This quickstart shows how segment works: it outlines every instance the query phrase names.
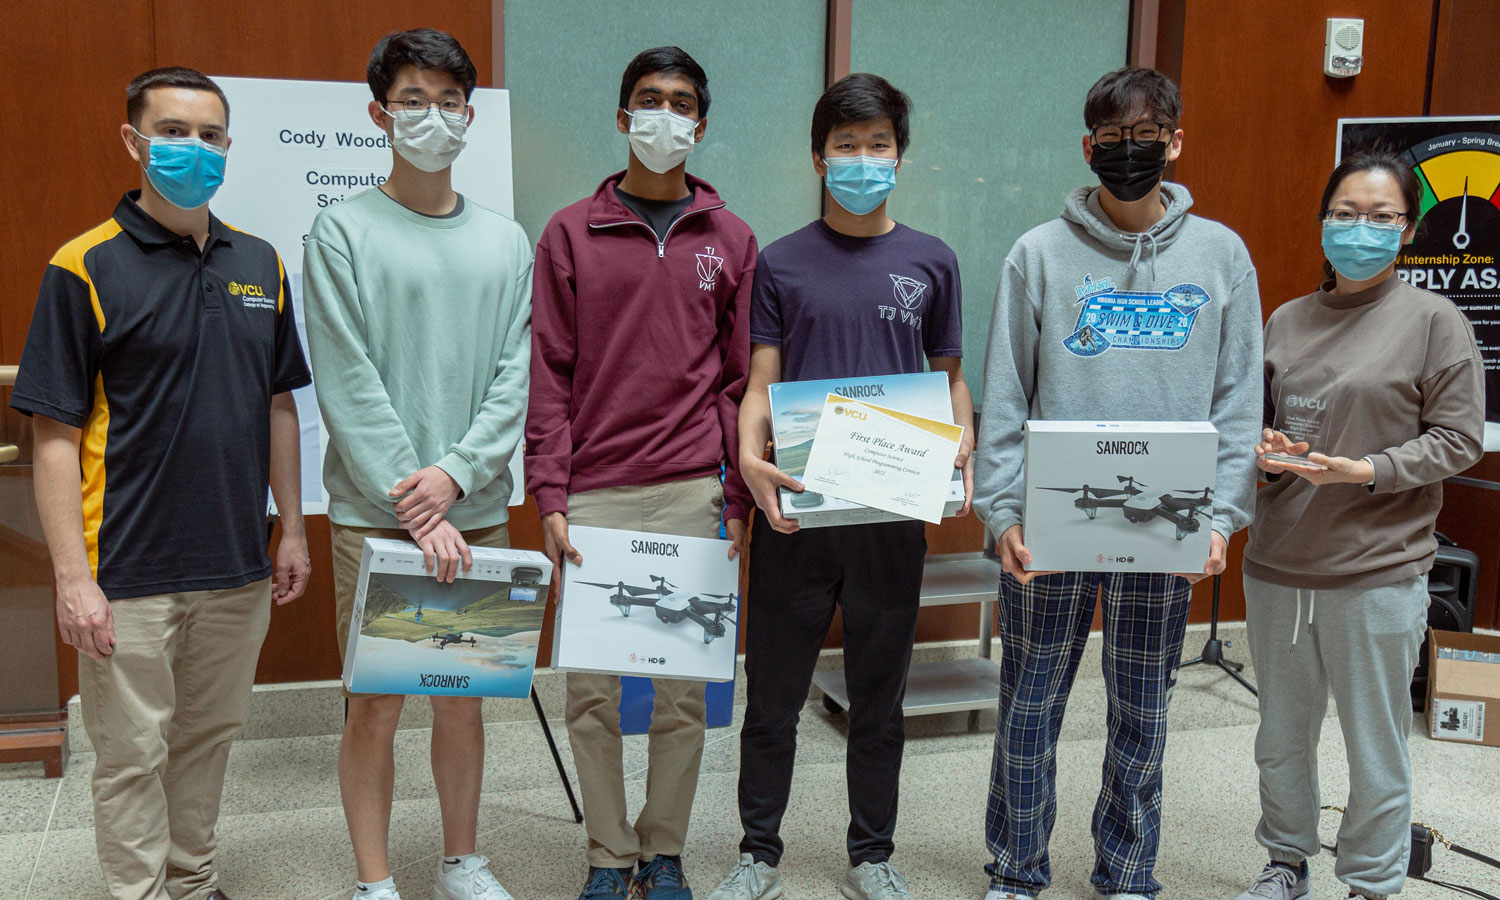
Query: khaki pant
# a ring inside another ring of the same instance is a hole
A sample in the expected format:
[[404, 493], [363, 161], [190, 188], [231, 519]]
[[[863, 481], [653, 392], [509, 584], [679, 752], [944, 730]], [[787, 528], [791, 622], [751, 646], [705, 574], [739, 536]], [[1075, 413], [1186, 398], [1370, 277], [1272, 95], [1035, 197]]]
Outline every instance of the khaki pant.
[[[649, 737], [646, 802], [632, 827], [627, 818], [619, 711], [621, 681], [619, 676], [584, 673], [568, 673], [566, 722], [580, 782], [588, 841], [588, 864], [600, 867], [626, 868], [659, 855], [681, 855], [684, 846], [702, 758], [706, 717], [705, 682], [674, 679], [652, 679], [655, 698]], [[570, 525], [604, 527], [697, 537], [718, 537], [724, 501], [722, 487], [716, 475], [654, 485], [608, 488], [569, 495], [567, 519]]]
[[[345, 656], [354, 607], [364, 540], [369, 538], [411, 541], [409, 533], [403, 529], [388, 529], [347, 526], [331, 522], [332, 567], [335, 589], [336, 617], [336, 634], [341, 664]], [[461, 532], [465, 542], [472, 546], [499, 548], [510, 547], [507, 523]], [[344, 697], [362, 697], [375, 695], [353, 693], [344, 688]]]
[[258, 656], [269, 625], [271, 578], [238, 588], [133, 598], [112, 603], [116, 647], [102, 662], [80, 655], [80, 689], [83, 723], [97, 753], [92, 785], [98, 855], [110, 896], [116, 900], [203, 900], [218, 888], [213, 862], [225, 768], [230, 745], [246, 719]]

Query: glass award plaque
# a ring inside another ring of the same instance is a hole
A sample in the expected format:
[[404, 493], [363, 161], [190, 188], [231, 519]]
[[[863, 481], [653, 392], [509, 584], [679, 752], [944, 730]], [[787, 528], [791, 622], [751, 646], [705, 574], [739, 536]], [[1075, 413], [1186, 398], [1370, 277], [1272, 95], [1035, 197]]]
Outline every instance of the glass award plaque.
[[[1301, 372], [1288, 371], [1282, 378], [1275, 406], [1274, 430], [1285, 435], [1292, 444], [1306, 442], [1311, 450], [1320, 450], [1326, 445], [1328, 424], [1331, 420], [1332, 408], [1332, 372], [1325, 366], [1316, 366]], [[1283, 464], [1321, 470], [1328, 467], [1311, 461], [1304, 455], [1265, 453], [1262, 459]]]

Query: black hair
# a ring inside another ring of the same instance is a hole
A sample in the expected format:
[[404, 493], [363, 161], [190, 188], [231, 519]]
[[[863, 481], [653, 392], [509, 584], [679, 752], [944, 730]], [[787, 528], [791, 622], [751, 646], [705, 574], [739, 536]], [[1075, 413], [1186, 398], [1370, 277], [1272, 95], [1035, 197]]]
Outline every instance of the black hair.
[[676, 46], [661, 46], [642, 51], [630, 61], [623, 73], [620, 86], [619, 109], [628, 110], [631, 96], [636, 85], [641, 78], [654, 73], [663, 72], [680, 74], [692, 81], [697, 98], [699, 119], [706, 117], [711, 101], [706, 73], [700, 65], [687, 52]]
[[386, 34], [373, 48], [367, 70], [367, 80], [375, 100], [383, 104], [387, 101], [391, 86], [402, 68], [412, 66], [419, 70], [436, 70], [447, 74], [460, 84], [467, 100], [477, 85], [477, 70], [464, 48], [452, 35], [436, 29], [422, 28]]
[[178, 87], [214, 93], [221, 101], [224, 111], [226, 129], [228, 124], [229, 104], [226, 96], [220, 87], [203, 73], [191, 68], [173, 66], [152, 69], [135, 77], [127, 86], [126, 120], [134, 127], [139, 127], [141, 118], [147, 104], [147, 91], [161, 87]]
[[889, 118], [894, 128], [898, 155], [904, 155], [910, 140], [910, 97], [879, 76], [867, 73], [852, 73], [829, 86], [819, 98], [814, 108], [811, 131], [811, 147], [814, 154], [823, 156], [828, 135], [839, 125]]
[[[1414, 168], [1406, 163], [1396, 153], [1381, 149], [1363, 149], [1343, 158], [1330, 174], [1319, 207], [1319, 220], [1323, 219], [1327, 214], [1330, 202], [1343, 181], [1352, 175], [1364, 172], [1386, 172], [1396, 181], [1406, 207], [1407, 226], [1415, 226], [1421, 214], [1422, 186]], [[1324, 274], [1329, 278], [1334, 278], [1334, 268], [1324, 259]]]
[[1181, 95], [1177, 85], [1167, 76], [1153, 69], [1126, 66], [1102, 76], [1088, 91], [1084, 106], [1085, 127], [1090, 130], [1102, 124], [1127, 123], [1144, 113], [1154, 120], [1175, 127], [1180, 120], [1182, 109]]

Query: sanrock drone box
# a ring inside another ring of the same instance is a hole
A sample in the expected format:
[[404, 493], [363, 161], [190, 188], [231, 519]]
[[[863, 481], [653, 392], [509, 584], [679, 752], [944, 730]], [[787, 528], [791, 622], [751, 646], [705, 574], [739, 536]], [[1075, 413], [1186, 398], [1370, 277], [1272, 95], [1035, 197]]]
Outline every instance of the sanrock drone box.
[[727, 682], [734, 678], [737, 647], [739, 561], [728, 559], [729, 541], [571, 525], [568, 539], [583, 557], [582, 565], [566, 562], [561, 597], [557, 607], [552, 664], [557, 670]]
[[[939, 371], [914, 374], [773, 383], [769, 387], [776, 464], [783, 471], [799, 479], [804, 473], [828, 394], [835, 394], [912, 415], [948, 423], [953, 421], [948, 375]], [[779, 489], [782, 516], [797, 520], [802, 527], [818, 527], [904, 520], [910, 517], [807, 490], [800, 493]], [[955, 467], [943, 513], [944, 518], [954, 516], [963, 505], [964, 487], [961, 471]]]
[[1103, 422], [1030, 420], [1026, 424], [1024, 458], [1025, 462], [1024, 541], [1032, 556], [1031, 571], [1201, 572], [1209, 554], [1218, 442], [1217, 430], [1208, 422]]
[[424, 694], [523, 698], [529, 696], [553, 565], [543, 554], [534, 551], [470, 546], [473, 567], [448, 584], [426, 571], [422, 549], [407, 541], [365, 538], [342, 679], [349, 690], [358, 693]]

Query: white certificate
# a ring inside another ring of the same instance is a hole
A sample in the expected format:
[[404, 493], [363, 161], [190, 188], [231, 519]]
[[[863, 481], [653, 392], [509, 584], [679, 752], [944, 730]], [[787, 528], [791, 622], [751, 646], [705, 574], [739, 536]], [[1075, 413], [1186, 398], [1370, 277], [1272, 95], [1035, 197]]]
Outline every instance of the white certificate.
[[829, 394], [821, 416], [802, 480], [806, 488], [851, 502], [935, 523], [941, 520], [964, 429], [960, 426], [916, 416]]

